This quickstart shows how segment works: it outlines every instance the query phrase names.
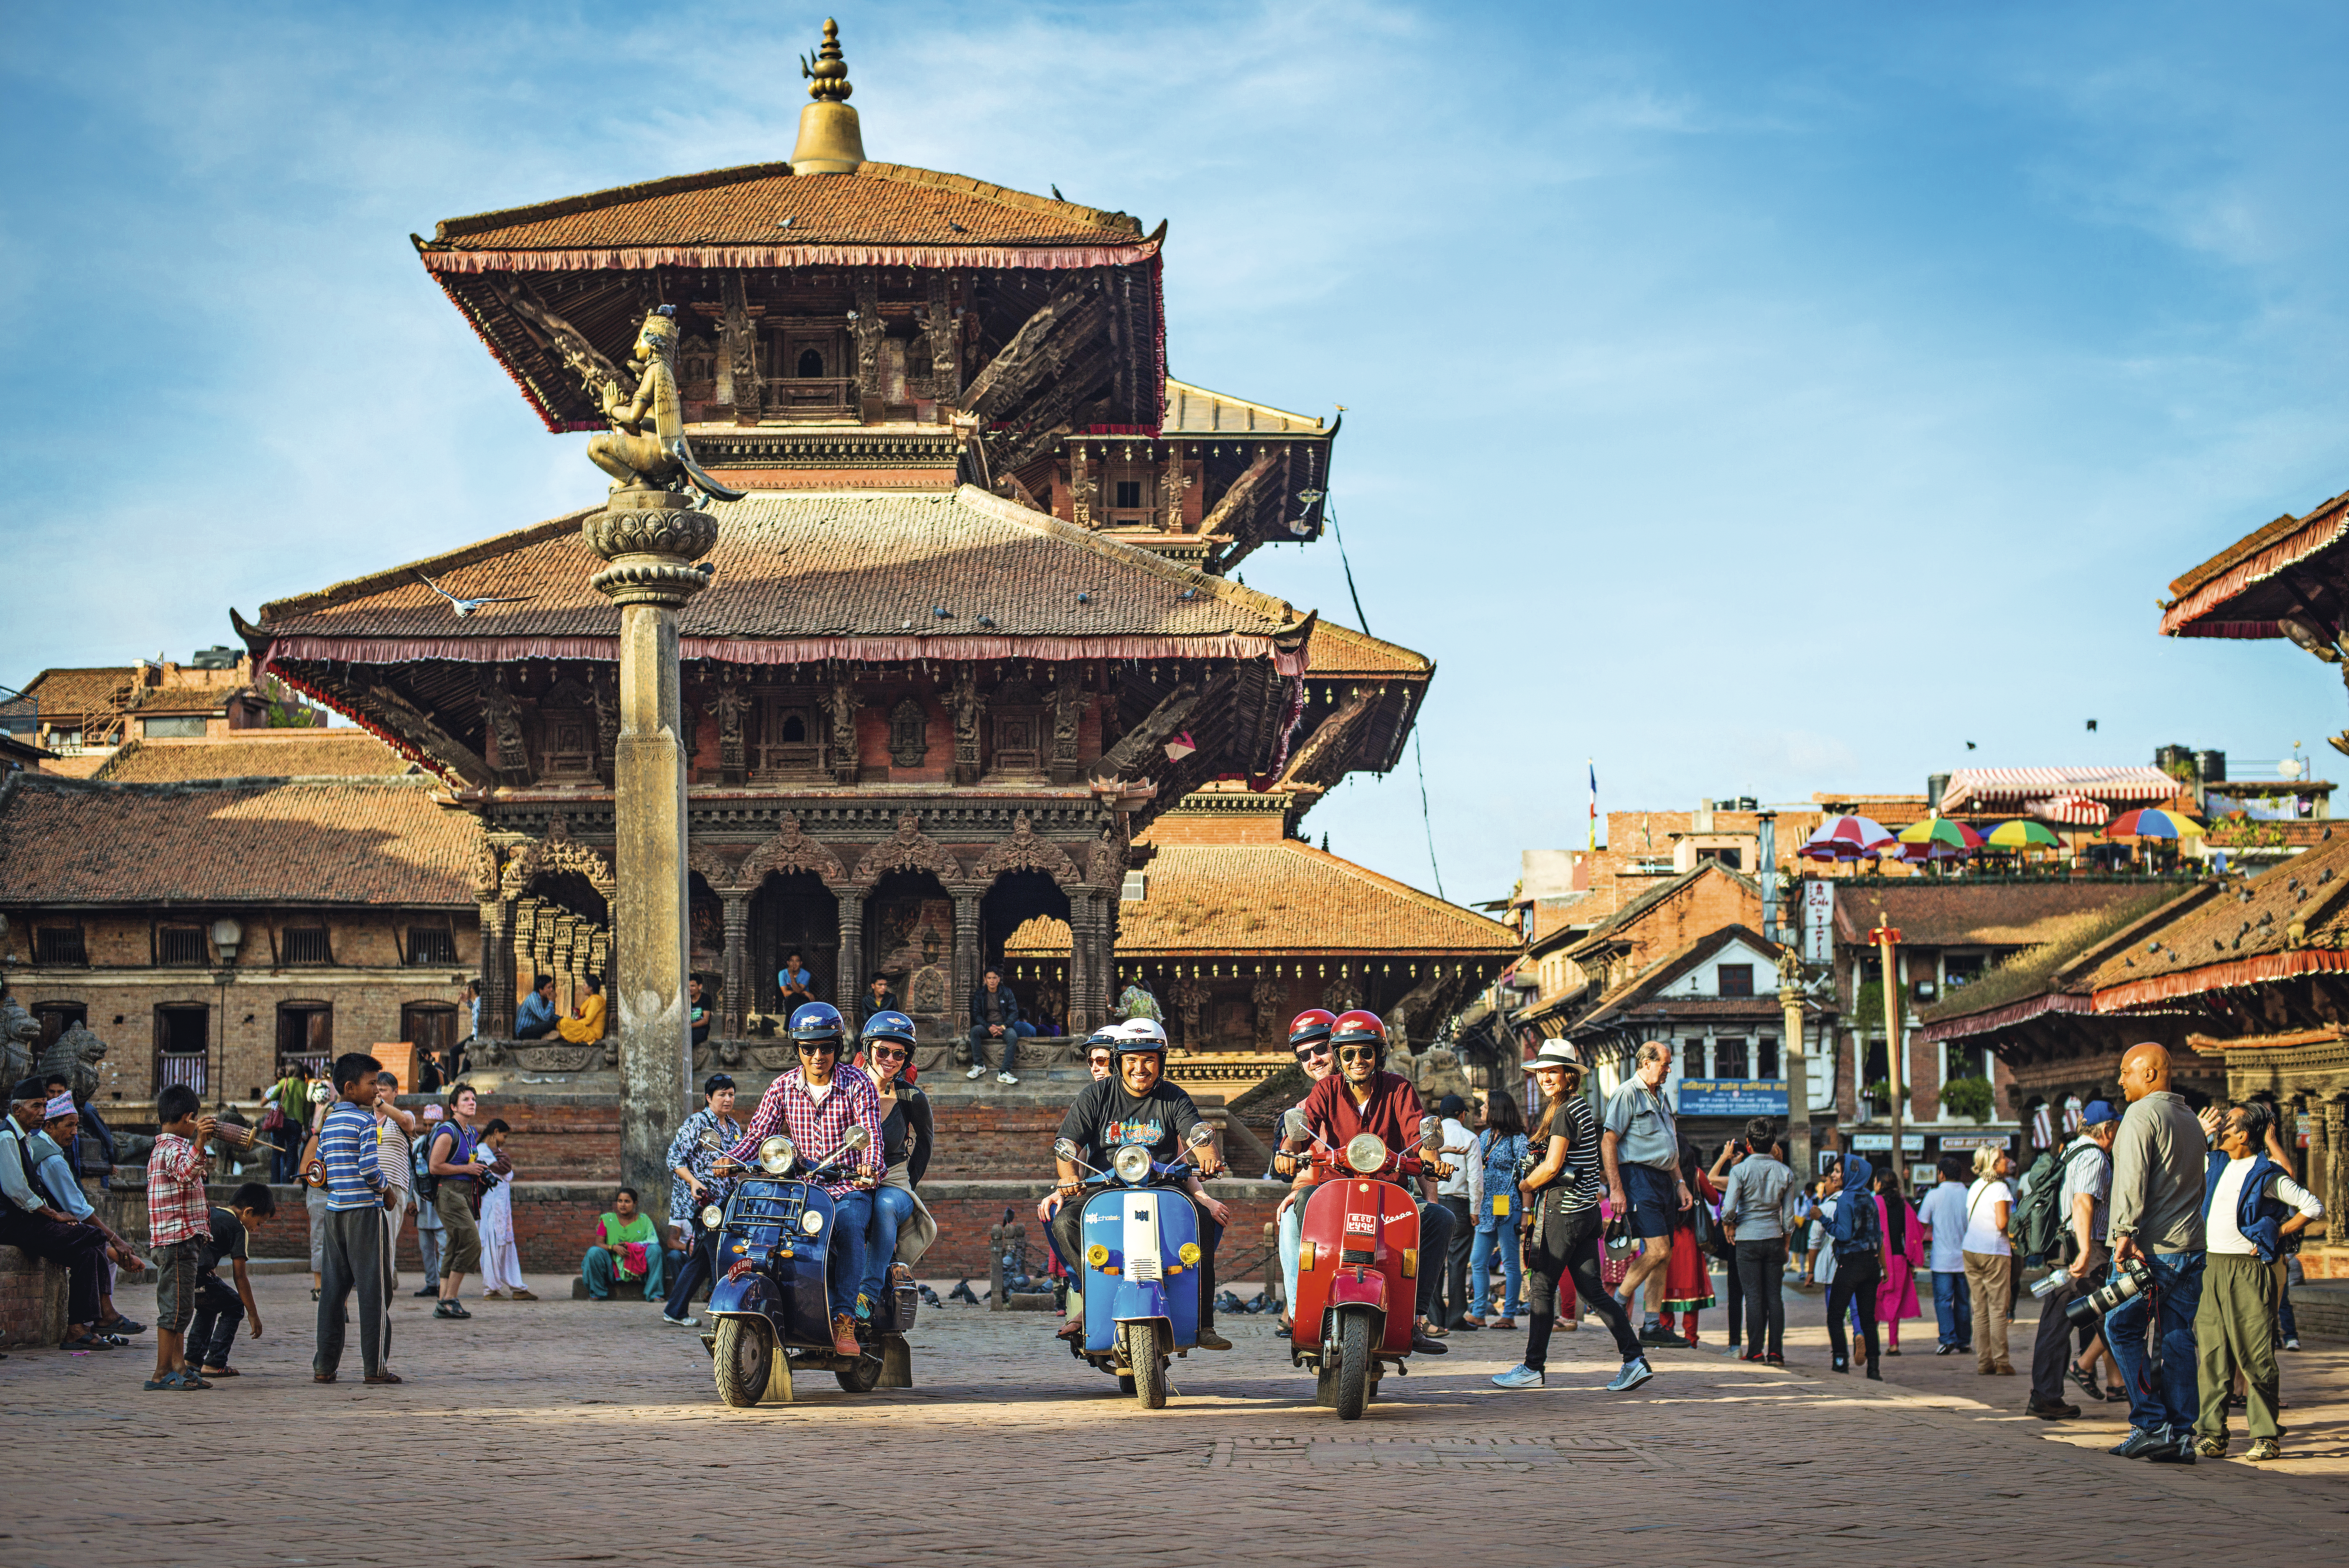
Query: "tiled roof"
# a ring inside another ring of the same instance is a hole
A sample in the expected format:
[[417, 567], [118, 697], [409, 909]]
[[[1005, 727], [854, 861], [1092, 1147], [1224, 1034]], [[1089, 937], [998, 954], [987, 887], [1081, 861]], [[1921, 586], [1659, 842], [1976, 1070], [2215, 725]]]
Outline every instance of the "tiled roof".
[[2276, 618], [2299, 607], [2306, 596], [2302, 585], [2282, 577], [2282, 574], [2332, 550], [2349, 532], [2349, 491], [2319, 504], [2300, 517], [2283, 514], [2171, 582], [2172, 600], [2165, 606], [2159, 630], [2167, 635], [2261, 639], [2282, 635]]
[[2097, 993], [2097, 1011], [2135, 1004], [2150, 989], [2165, 996], [2189, 994], [2203, 985], [2147, 987], [2142, 984], [2205, 971], [2225, 971], [2244, 961], [2308, 949], [2340, 949], [2349, 942], [2349, 835], [2335, 838], [2281, 863], [2153, 930], [2091, 971], [2085, 983]]
[[1868, 930], [1885, 924], [1900, 929], [1904, 945], [1931, 947], [1962, 946], [2029, 947], [2062, 938], [2075, 918], [2141, 895], [2144, 885], [2123, 882], [2011, 883], [1917, 877], [1878, 887], [1841, 880], [1836, 883], [1836, 922], [1838, 941], [1864, 944]]
[[[692, 599], [679, 618], [686, 656], [780, 661], [841, 651], [841, 639], [860, 639], [851, 657], [1162, 657], [1260, 655], [1265, 639], [1294, 639], [1305, 623], [1288, 620], [1280, 600], [1111, 541], [966, 485], [951, 493], [761, 494], [711, 507], [720, 524], [713, 586]], [[580, 539], [581, 513], [312, 595], [263, 606], [261, 633], [276, 640], [276, 658], [439, 658], [489, 660], [527, 657], [611, 657], [620, 612], [587, 584], [601, 565]], [[457, 596], [531, 595], [526, 602], [489, 606], [460, 620], [419, 577], [420, 571]]]
[[43, 719], [94, 713], [106, 709], [113, 693], [133, 679], [136, 670], [131, 667], [45, 669], [23, 689], [26, 696], [36, 700]]
[[2123, 945], [2201, 902], [2216, 889], [2209, 882], [2180, 888], [2172, 882], [2121, 890], [2123, 895], [2104, 907], [2065, 919], [2043, 944], [2010, 954], [1968, 983], [1950, 985], [1937, 1002], [1919, 1010], [1916, 1016], [1930, 1042], [1987, 1033], [2053, 1012], [2092, 1012], [2086, 976]]
[[1169, 378], [1165, 383], [1165, 406], [1161, 427], [1164, 434], [1294, 433], [1335, 435], [1335, 427], [1326, 427], [1321, 418], [1293, 413], [1216, 392]]
[[154, 783], [272, 777], [395, 776], [412, 772], [412, 765], [362, 729], [266, 729], [235, 732], [228, 739], [178, 742], [133, 740], [113, 754], [93, 777], [114, 783]]
[[95, 784], [18, 774], [0, 793], [0, 900], [13, 905], [247, 904], [471, 906], [470, 870], [481, 830], [475, 817], [441, 808], [429, 781], [403, 779], [216, 785]]
[[151, 715], [218, 713], [246, 687], [234, 683], [217, 686], [185, 686], [145, 687], [135, 690], [128, 707], [129, 712]]
[[[1437, 956], [1501, 960], [1517, 950], [1516, 933], [1509, 928], [1294, 839], [1268, 843], [1161, 844], [1146, 867], [1147, 897], [1121, 904], [1116, 951], [1119, 958], [1381, 953], [1407, 959]], [[1065, 955], [1066, 934], [1038, 944], [1034, 957]]]
[[1783, 1006], [1773, 990], [1754, 998], [1667, 997], [1659, 993], [1711, 955], [1738, 941], [1764, 955], [1774, 947], [1762, 934], [1744, 925], [1733, 924], [1696, 937], [1626, 980], [1575, 1022], [1577, 1028], [1608, 1022], [1633, 1004], [1651, 1001], [1671, 1015], [1692, 1017], [1711, 1016], [1752, 1017], [1783, 1016]]
[[650, 182], [523, 207], [442, 221], [426, 254], [428, 266], [447, 252], [600, 251], [747, 246], [767, 249], [879, 245], [954, 249], [1138, 246], [1140, 225], [1128, 216], [1017, 192], [959, 175], [868, 161], [853, 175], [793, 176], [785, 163], [748, 165]]
[[1308, 672], [1314, 675], [1431, 674], [1433, 661], [1418, 653], [1325, 618], [1318, 622], [1308, 652]]

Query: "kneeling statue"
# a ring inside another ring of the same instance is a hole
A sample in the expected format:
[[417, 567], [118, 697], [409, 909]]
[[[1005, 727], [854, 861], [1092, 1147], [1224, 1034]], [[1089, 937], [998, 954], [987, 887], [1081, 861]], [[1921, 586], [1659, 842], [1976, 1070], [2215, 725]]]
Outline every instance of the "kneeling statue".
[[682, 409], [673, 366], [677, 341], [676, 306], [662, 306], [648, 313], [636, 340], [632, 358], [643, 367], [634, 397], [623, 402], [621, 387], [607, 381], [603, 385], [602, 406], [614, 429], [591, 438], [587, 455], [601, 470], [613, 476], [612, 491], [632, 488], [682, 490], [687, 481], [709, 497], [727, 502], [741, 500], [744, 493], [723, 486], [697, 465], [683, 431]]

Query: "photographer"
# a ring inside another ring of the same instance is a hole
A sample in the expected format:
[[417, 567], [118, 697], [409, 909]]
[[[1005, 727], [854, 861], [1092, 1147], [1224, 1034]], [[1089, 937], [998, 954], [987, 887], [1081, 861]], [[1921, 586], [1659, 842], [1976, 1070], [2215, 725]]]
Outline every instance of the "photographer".
[[2267, 1106], [2252, 1101], [2234, 1107], [2220, 1122], [2217, 1147], [2208, 1157], [2205, 1209], [2208, 1250], [2204, 1289], [2195, 1326], [2200, 1342], [2199, 1377], [2201, 1399], [2196, 1452], [2203, 1457], [2223, 1458], [2228, 1449], [2226, 1407], [2235, 1375], [2245, 1376], [2251, 1460], [2279, 1459], [2279, 1379], [2275, 1346], [2276, 1262], [2288, 1241], [2323, 1213], [2323, 1206], [2263, 1147], [2273, 1121]]
[[2128, 1104], [2115, 1147], [2109, 1230], [2116, 1271], [2144, 1270], [2144, 1285], [2105, 1315], [2105, 1337], [2129, 1389], [2131, 1432], [2111, 1453], [2164, 1463], [2194, 1464], [2194, 1427], [2199, 1412], [2195, 1321], [2201, 1296], [2205, 1262], [2204, 1131], [2187, 1101], [2170, 1090], [2171, 1061], [2164, 1046], [2146, 1042], [2131, 1048], [2123, 1058], [2120, 1079]]
[[2070, 1358], [2072, 1326], [2064, 1309], [2101, 1282], [2106, 1262], [2105, 1255], [2111, 1186], [2110, 1150], [2120, 1128], [2120, 1116], [2109, 1102], [2100, 1099], [2086, 1106], [2079, 1136], [2062, 1158], [2059, 1210], [2065, 1226], [2063, 1251], [2068, 1279], [2041, 1297], [2041, 1315], [2034, 1343], [2029, 1413], [2047, 1420], [2078, 1417], [2081, 1408], [2064, 1398], [2065, 1368]]

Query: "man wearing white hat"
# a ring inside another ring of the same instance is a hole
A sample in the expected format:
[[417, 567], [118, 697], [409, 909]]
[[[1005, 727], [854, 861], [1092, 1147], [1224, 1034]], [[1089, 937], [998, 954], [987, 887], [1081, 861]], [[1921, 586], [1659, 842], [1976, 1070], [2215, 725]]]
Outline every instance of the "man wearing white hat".
[[32, 1144], [40, 1135], [50, 1101], [42, 1080], [35, 1076], [14, 1085], [8, 1115], [0, 1118], [0, 1242], [65, 1266], [68, 1286], [67, 1348], [119, 1348], [123, 1341], [98, 1330], [107, 1234], [102, 1227], [58, 1208], [36, 1179], [40, 1159]]

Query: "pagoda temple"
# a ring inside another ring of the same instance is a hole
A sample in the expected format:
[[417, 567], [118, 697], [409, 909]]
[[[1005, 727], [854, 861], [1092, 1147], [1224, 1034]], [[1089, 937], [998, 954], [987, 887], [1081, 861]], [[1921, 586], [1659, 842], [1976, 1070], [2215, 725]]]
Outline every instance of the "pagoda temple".
[[[1161, 811], [1221, 782], [1304, 801], [1349, 766], [1322, 732], [1401, 742], [1417, 695], [1362, 696], [1316, 671], [1315, 617], [1227, 576], [1256, 547], [1318, 537], [1336, 425], [1167, 379], [1159, 224], [865, 156], [836, 29], [828, 22], [793, 159], [649, 182], [441, 223], [418, 256], [552, 431], [596, 430], [647, 312], [671, 313], [685, 436], [707, 473], [742, 499], [712, 501], [711, 584], [681, 613], [694, 963], [719, 976], [716, 1052], [728, 1063], [776, 1023], [779, 961], [795, 950], [844, 1006], [874, 971], [889, 974], [935, 1061], [959, 1034], [968, 992], [1016, 929], [1040, 917], [1062, 930], [1061, 1013], [1074, 1032], [1107, 1017], [1122, 898], [1138, 838]], [[263, 608], [236, 627], [263, 667], [438, 774], [484, 830], [472, 877], [482, 923], [483, 1036], [503, 1038], [533, 972], [604, 973], [611, 964], [617, 611], [587, 583], [601, 565], [580, 538], [588, 508]], [[610, 1046], [519, 1046], [517, 1064], [561, 1071], [610, 1061]]]

